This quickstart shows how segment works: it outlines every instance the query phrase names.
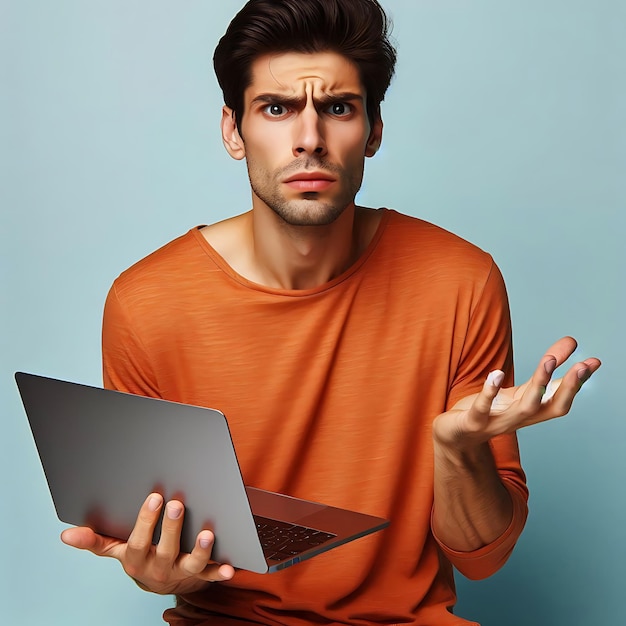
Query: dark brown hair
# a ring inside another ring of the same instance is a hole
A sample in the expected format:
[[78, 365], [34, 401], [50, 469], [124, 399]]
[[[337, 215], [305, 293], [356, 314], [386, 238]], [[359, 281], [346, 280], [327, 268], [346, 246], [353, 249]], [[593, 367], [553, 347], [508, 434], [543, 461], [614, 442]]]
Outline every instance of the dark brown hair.
[[389, 39], [390, 24], [378, 0], [249, 0], [242, 10], [235, 16], [216, 48], [213, 59], [216, 75], [224, 96], [225, 104], [233, 110], [238, 126], [243, 116], [244, 100], [243, 95], [251, 80], [250, 67], [255, 59], [267, 53], [294, 52], [310, 53], [328, 51], [339, 53], [356, 65], [366, 92], [366, 108], [371, 125], [380, 114], [380, 105], [394, 73], [396, 52]]

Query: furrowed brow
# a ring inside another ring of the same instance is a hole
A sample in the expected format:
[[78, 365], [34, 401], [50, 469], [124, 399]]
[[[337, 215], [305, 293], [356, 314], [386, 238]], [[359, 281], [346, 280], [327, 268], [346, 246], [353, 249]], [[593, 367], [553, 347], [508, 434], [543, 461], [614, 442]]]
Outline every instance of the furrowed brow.
[[[259, 94], [253, 98], [252, 104], [280, 104], [296, 110], [304, 107], [307, 98], [300, 96], [294, 96], [277, 93], [268, 92]], [[337, 93], [327, 93], [313, 99], [317, 109], [322, 109], [336, 102], [343, 102], [364, 101], [363, 94], [352, 92], [339, 92]]]
[[262, 93], [253, 98], [251, 104], [281, 104], [293, 108], [297, 108], [305, 102], [304, 98], [297, 96], [290, 96], [285, 94], [273, 93]]
[[351, 92], [339, 92], [337, 93], [327, 93], [320, 97], [314, 99], [317, 108], [324, 108], [327, 106], [337, 102], [344, 102], [363, 101], [364, 99], [362, 94]]

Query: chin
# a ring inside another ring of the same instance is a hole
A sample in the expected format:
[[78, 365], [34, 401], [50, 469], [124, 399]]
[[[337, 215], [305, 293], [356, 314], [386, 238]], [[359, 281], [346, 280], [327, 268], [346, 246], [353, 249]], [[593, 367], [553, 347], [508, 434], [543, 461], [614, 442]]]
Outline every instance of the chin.
[[277, 216], [285, 223], [291, 226], [325, 226], [334, 223], [345, 211], [350, 203], [333, 204], [320, 202], [315, 200], [308, 200], [304, 199], [288, 202], [275, 204], [274, 206], [268, 204]]

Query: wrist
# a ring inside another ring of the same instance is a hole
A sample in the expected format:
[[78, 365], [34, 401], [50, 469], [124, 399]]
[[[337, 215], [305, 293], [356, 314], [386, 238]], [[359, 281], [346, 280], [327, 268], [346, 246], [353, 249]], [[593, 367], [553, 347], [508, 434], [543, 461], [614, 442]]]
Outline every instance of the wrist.
[[489, 460], [491, 465], [493, 459], [491, 449], [488, 441], [463, 441], [460, 436], [453, 440], [443, 440], [434, 435], [433, 438], [434, 458], [436, 463], [441, 463], [456, 468], [464, 468], [471, 470], [475, 468], [484, 467], [485, 461]]
[[136, 578], [129, 576], [139, 588], [148, 593], [152, 593], [158, 595], [178, 595], [200, 591], [214, 583], [200, 578], [190, 578], [170, 585], [162, 586], [156, 586], [152, 587]]

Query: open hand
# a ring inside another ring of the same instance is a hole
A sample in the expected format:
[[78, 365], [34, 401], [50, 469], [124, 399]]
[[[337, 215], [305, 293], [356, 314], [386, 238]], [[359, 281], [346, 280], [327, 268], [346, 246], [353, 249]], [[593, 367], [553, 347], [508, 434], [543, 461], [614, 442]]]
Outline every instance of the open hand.
[[97, 534], [89, 528], [81, 527], [66, 529], [61, 536], [63, 542], [76, 548], [88, 550], [97, 555], [115, 558], [121, 563], [127, 574], [133, 578], [142, 589], [162, 594], [186, 593], [199, 590], [209, 583], [231, 579], [234, 574], [233, 566], [211, 562], [211, 554], [214, 538], [212, 531], [204, 530], [199, 533], [193, 551], [188, 554], [180, 553], [180, 536], [185, 508], [182, 503], [174, 500], [167, 503], [159, 542], [156, 546], [152, 544], [152, 538], [163, 504], [163, 497], [155, 493], [149, 496], [141, 507], [135, 526], [127, 542]]
[[562, 378], [550, 381], [554, 370], [568, 359], [577, 347], [576, 341], [571, 337], [564, 337], [551, 346], [542, 358], [531, 379], [519, 386], [504, 389], [500, 388], [504, 375], [501, 371], [490, 372], [481, 392], [462, 399], [450, 410], [435, 419], [433, 433], [436, 443], [458, 448], [475, 446], [501, 434], [511, 433], [523, 427], [563, 416], [570, 410], [575, 396], [583, 384], [601, 365], [600, 359], [588, 358], [573, 365]]

